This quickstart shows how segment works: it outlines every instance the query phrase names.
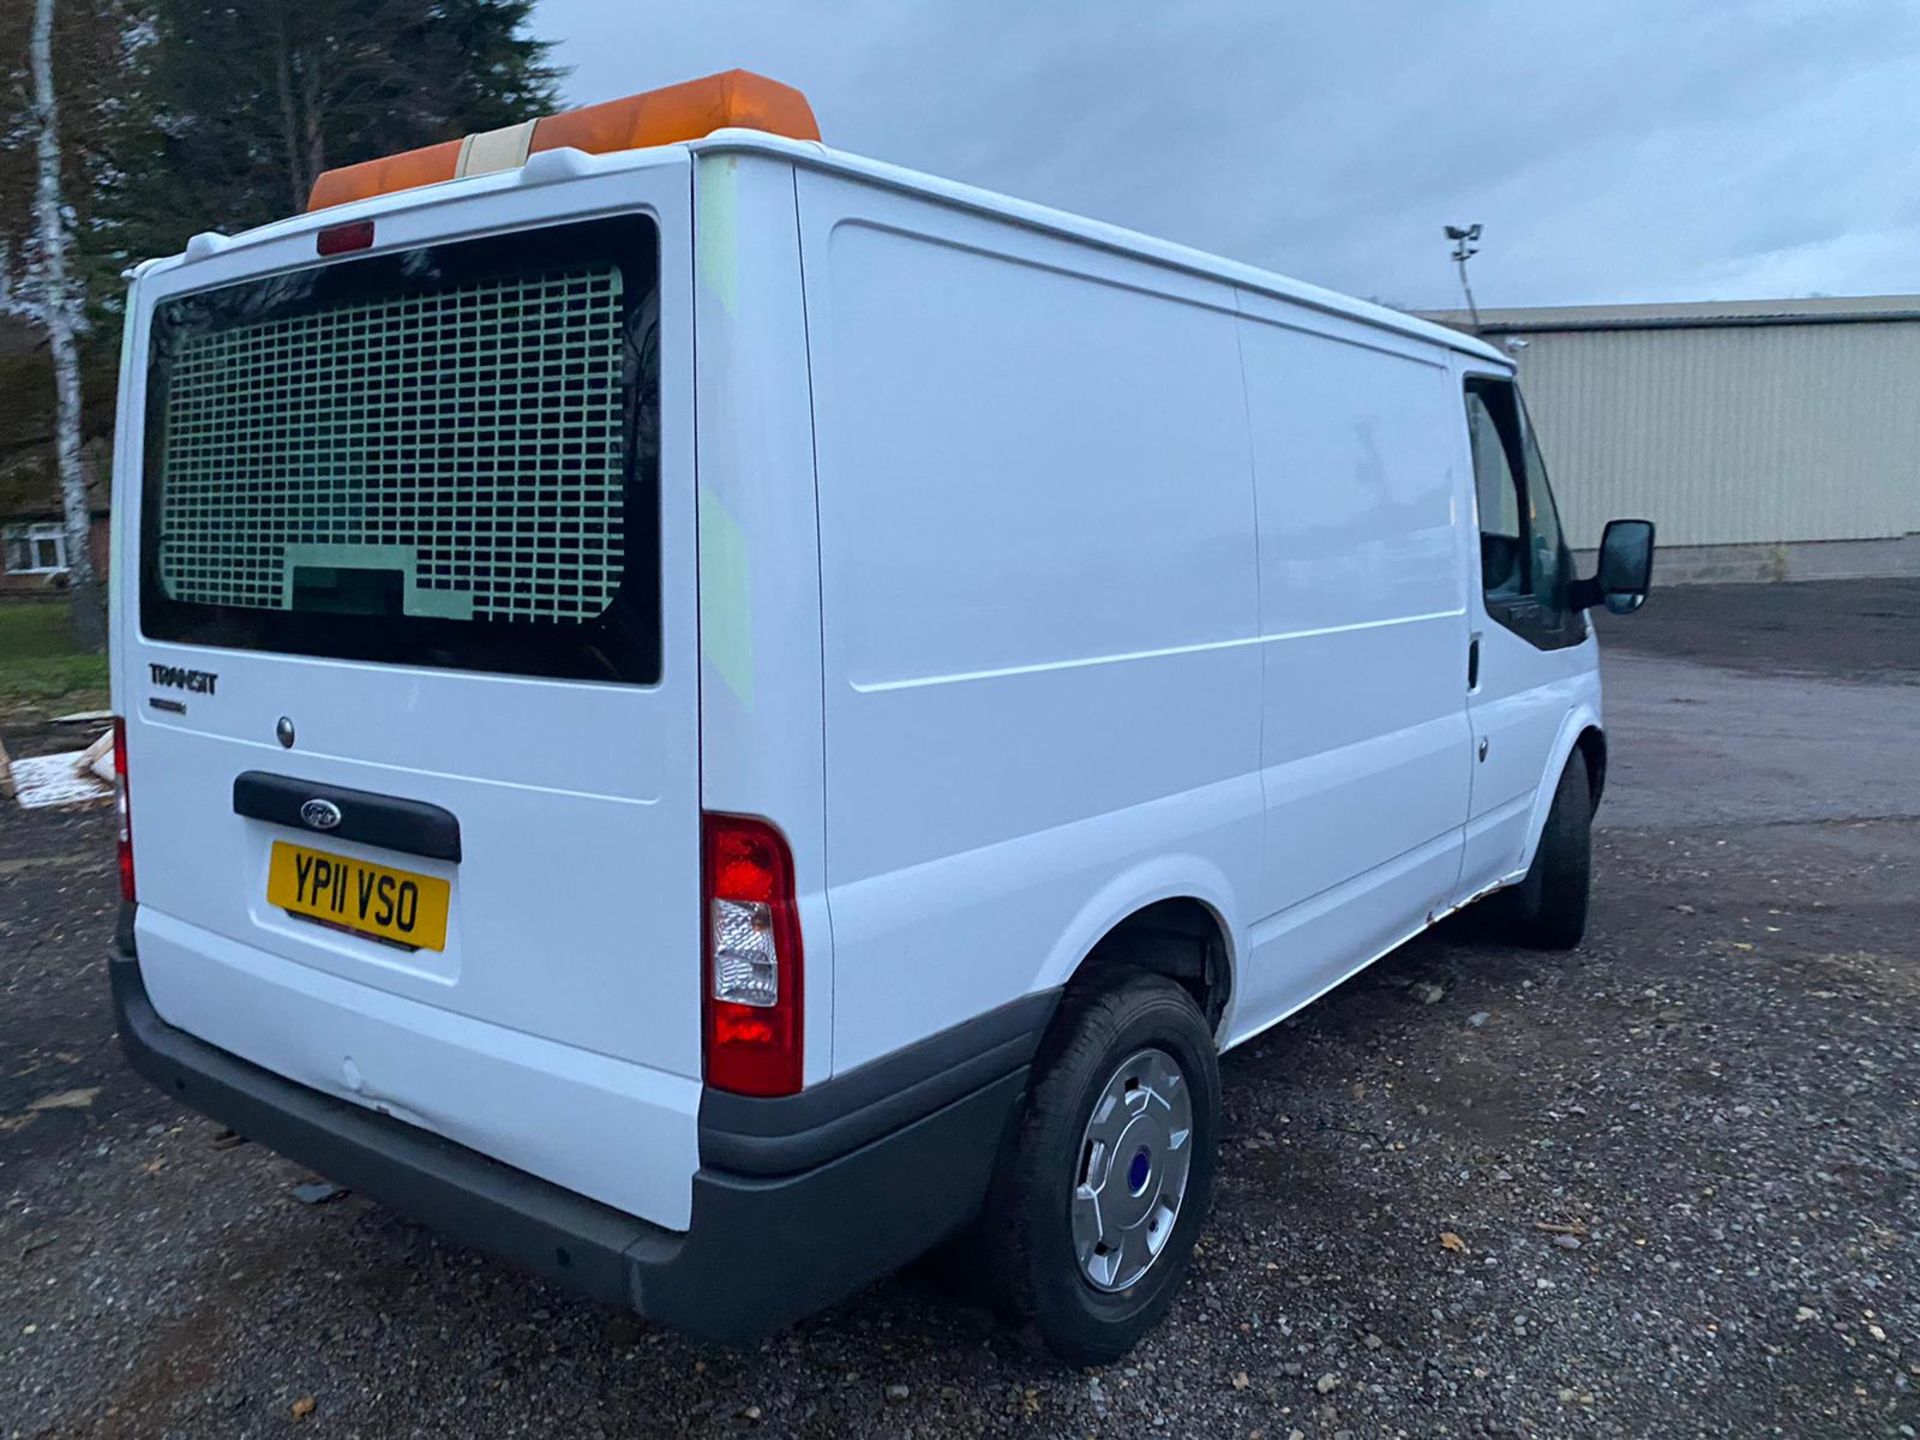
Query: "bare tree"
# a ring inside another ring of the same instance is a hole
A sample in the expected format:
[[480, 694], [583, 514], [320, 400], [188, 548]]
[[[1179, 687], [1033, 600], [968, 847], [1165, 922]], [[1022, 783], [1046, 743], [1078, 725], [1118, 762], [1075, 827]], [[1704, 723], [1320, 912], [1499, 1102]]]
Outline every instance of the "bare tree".
[[78, 333], [84, 321], [84, 298], [72, 270], [72, 233], [62, 195], [62, 164], [53, 60], [54, 0], [37, 0], [29, 48], [38, 174], [34, 204], [37, 251], [33, 281], [38, 317], [46, 328], [54, 366], [56, 389], [55, 449], [67, 535], [67, 558], [74, 643], [79, 650], [98, 651], [105, 648], [106, 628], [103, 600], [91, 559], [91, 517], [81, 465], [81, 405]]

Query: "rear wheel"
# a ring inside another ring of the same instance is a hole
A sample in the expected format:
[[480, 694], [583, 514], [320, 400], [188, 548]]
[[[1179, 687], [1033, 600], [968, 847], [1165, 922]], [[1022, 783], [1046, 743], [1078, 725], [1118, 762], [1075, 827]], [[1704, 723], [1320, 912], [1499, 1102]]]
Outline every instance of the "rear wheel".
[[1492, 910], [1504, 934], [1518, 943], [1540, 949], [1564, 950], [1577, 947], [1585, 933], [1591, 884], [1591, 796], [1586, 759], [1577, 747], [1564, 768], [1531, 866], [1522, 882], [1491, 897]]
[[1216, 1051], [1204, 1018], [1187, 992], [1163, 976], [1118, 969], [1086, 990], [1069, 996], [1036, 1069], [1025, 1115], [982, 1224], [975, 1232], [987, 1247], [1001, 1305], [1033, 1325], [1049, 1348], [1070, 1364], [1102, 1364], [1124, 1355], [1165, 1313], [1184, 1274], [1210, 1201], [1219, 1121], [1220, 1092]]

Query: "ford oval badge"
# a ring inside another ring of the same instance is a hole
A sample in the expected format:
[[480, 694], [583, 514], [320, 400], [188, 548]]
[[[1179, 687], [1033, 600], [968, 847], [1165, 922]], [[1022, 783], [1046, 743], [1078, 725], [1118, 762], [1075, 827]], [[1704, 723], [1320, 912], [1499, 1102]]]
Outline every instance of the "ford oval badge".
[[300, 817], [304, 824], [316, 830], [331, 831], [341, 823], [343, 816], [338, 806], [324, 799], [315, 798], [307, 800], [301, 807]]

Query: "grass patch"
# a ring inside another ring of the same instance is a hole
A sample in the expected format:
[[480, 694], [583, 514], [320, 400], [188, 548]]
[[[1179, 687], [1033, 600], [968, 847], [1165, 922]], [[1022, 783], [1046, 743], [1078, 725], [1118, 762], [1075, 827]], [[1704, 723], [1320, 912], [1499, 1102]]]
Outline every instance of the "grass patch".
[[71, 647], [68, 604], [55, 602], [0, 602], [0, 704], [42, 704], [55, 701], [70, 702], [73, 709], [105, 708], [109, 677], [105, 654], [76, 654]]

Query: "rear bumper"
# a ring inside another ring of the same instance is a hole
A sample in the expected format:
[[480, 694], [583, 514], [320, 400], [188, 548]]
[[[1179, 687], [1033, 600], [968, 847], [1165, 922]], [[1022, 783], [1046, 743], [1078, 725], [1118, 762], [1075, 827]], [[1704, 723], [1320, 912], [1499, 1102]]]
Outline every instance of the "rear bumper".
[[760, 1172], [826, 1153], [833, 1157], [784, 1173], [739, 1173], [704, 1164], [694, 1177], [691, 1225], [686, 1232], [667, 1231], [402, 1122], [292, 1082], [197, 1039], [160, 1018], [147, 995], [136, 958], [122, 952], [109, 965], [118, 1029], [133, 1069], [184, 1103], [333, 1180], [563, 1285], [713, 1340], [749, 1342], [822, 1307], [906, 1262], [968, 1222], [978, 1212], [1008, 1124], [1016, 1114], [1051, 996], [1023, 1004], [1016, 1035], [988, 1046], [992, 1058], [965, 1074], [967, 1092], [946, 1100], [939, 1085], [918, 1095], [924, 1114], [902, 1109], [898, 1086], [873, 1101], [871, 1078], [846, 1091], [852, 1109], [831, 1115], [819, 1100], [744, 1116], [734, 1097], [724, 1097], [732, 1131], [703, 1131], [703, 1141]]

